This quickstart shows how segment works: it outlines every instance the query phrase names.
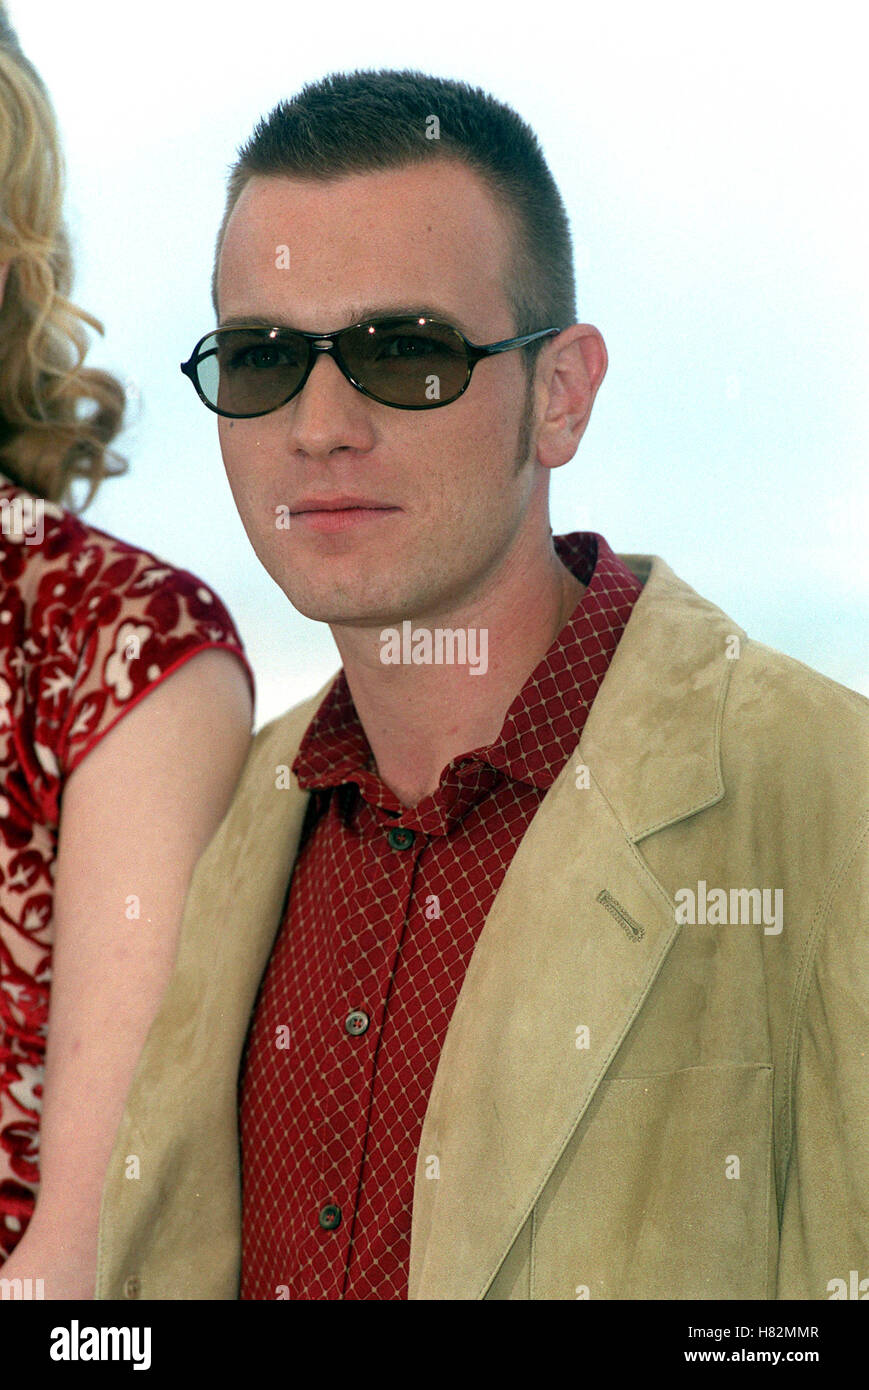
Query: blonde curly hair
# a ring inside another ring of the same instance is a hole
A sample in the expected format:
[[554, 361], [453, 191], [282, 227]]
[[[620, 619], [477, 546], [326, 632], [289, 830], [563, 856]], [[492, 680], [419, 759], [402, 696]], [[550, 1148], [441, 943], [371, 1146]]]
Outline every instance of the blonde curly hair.
[[[0, 470], [29, 492], [81, 512], [91, 503], [103, 478], [126, 472], [126, 461], [107, 447], [123, 425], [126, 395], [120, 382], [108, 372], [82, 366], [89, 346], [83, 323], [102, 334], [102, 323], [71, 302], [72, 264], [68, 238], [62, 216], [64, 166], [55, 116], [45, 85], [22, 52], [4, 6], [0, 2], [0, 269], [9, 266], [0, 312]], [[69, 493], [77, 478], [88, 482], [88, 494], [82, 506], [73, 506]]]

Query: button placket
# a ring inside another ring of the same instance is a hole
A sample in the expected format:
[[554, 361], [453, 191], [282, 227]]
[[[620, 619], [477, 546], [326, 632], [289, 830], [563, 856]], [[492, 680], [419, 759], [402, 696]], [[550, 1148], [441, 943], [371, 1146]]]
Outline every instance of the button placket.
[[[386, 836], [375, 835], [369, 840], [371, 857], [355, 899], [361, 923], [341, 943], [336, 958], [338, 988], [344, 996], [344, 1012], [337, 1015], [346, 1051], [333, 1054], [339, 1075], [324, 1069], [325, 1093], [318, 1098], [324, 1155], [328, 1144], [327, 1135], [337, 1133], [343, 1126], [338, 1114], [349, 1115], [339, 1099], [343, 1088], [352, 1084], [356, 1096], [370, 1096], [377, 1029], [372, 1027], [385, 1000], [395, 955], [407, 925], [406, 906], [400, 922], [394, 919], [394, 909], [386, 913], [382, 895], [384, 877], [393, 879], [403, 902], [415, 874], [413, 847], [421, 848], [426, 838], [408, 827], [383, 827]], [[345, 1257], [344, 1240], [349, 1237], [351, 1222], [343, 1220], [343, 1209], [335, 1197], [346, 1197], [343, 1183], [359, 1171], [365, 1155], [365, 1125], [358, 1116], [353, 1123], [343, 1124], [348, 1139], [344, 1159], [354, 1173], [336, 1169], [334, 1159], [322, 1167], [315, 1197], [317, 1218], [310, 1237], [331, 1262]], [[375, 931], [381, 943], [382, 958], [370, 948], [360, 949], [366, 926]], [[405, 856], [398, 861], [390, 859], [393, 849]], [[352, 1215], [353, 1202], [351, 1198], [347, 1213]], [[332, 1233], [326, 1242], [322, 1232]]]

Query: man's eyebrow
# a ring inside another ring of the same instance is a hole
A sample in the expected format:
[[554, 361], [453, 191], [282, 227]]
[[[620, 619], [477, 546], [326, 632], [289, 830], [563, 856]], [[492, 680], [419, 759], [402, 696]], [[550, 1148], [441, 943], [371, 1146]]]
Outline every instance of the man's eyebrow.
[[[338, 332], [342, 328], [372, 319], [390, 316], [423, 316], [451, 324], [472, 341], [473, 337], [464, 321], [454, 314], [440, 307], [429, 304], [411, 303], [396, 304], [354, 306], [349, 309], [347, 322], [334, 329], [323, 329], [325, 333]], [[269, 328], [295, 329], [296, 325], [289, 323], [279, 315], [272, 317], [257, 315], [240, 315], [223, 318], [218, 325], [223, 328], [251, 326]]]

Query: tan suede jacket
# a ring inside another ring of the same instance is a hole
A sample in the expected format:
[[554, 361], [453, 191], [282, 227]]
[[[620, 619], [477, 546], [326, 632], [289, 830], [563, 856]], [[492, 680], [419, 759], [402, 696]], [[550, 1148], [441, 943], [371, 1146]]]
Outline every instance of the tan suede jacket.
[[[869, 827], [869, 701], [747, 637], [731, 619], [687, 586], [657, 557], [623, 556], [645, 584], [575, 751], [543, 802], [516, 852], [475, 949], [440, 1059], [419, 1146], [413, 1206], [409, 1296], [413, 1299], [828, 1299], [841, 1287], [869, 1289], [867, 834]], [[295, 784], [279, 789], [325, 689], [257, 733], [233, 803], [193, 874], [173, 973], [131, 1087], [103, 1195], [97, 1296], [106, 1299], [235, 1299], [240, 1285], [240, 1203], [236, 1079], [252, 1008], [282, 914], [308, 796]]]

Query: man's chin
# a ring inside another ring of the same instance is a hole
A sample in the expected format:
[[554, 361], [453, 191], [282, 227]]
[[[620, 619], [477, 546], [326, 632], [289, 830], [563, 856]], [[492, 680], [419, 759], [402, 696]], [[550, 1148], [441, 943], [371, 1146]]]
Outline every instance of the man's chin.
[[294, 609], [307, 619], [333, 626], [380, 628], [389, 625], [390, 619], [383, 616], [383, 605], [350, 595], [337, 598], [335, 594], [323, 595], [313, 594], [309, 591], [300, 590], [298, 586], [276, 578], [277, 583]]

